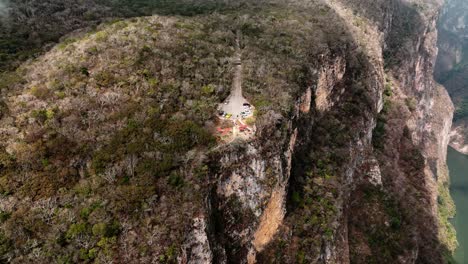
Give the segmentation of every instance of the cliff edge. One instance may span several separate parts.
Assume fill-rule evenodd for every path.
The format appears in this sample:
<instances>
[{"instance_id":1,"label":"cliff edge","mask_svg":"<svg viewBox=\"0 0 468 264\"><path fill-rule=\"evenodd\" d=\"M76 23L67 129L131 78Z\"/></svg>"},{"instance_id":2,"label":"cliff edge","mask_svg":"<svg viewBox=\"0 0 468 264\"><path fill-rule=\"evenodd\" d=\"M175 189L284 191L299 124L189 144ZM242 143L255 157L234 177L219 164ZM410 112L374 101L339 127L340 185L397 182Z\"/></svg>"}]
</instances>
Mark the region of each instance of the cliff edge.
<instances>
[{"instance_id":1,"label":"cliff edge","mask_svg":"<svg viewBox=\"0 0 468 264\"><path fill-rule=\"evenodd\" d=\"M273 1L222 3L214 11L186 15L167 9L158 15L114 21L71 34L45 54L21 64L16 70L2 74L0 134L0 259L11 263L40 262L75 263L356 263L445 263L456 246L455 233L447 220L453 213L445 161L454 108L445 90L434 82L432 75L435 62L437 32L436 25L441 3L435 0L355 0ZM228 143L218 140L218 105L227 98L233 81L239 51L241 55L243 95L255 106L255 135L246 139L239 138Z\"/></svg>"}]
</instances>

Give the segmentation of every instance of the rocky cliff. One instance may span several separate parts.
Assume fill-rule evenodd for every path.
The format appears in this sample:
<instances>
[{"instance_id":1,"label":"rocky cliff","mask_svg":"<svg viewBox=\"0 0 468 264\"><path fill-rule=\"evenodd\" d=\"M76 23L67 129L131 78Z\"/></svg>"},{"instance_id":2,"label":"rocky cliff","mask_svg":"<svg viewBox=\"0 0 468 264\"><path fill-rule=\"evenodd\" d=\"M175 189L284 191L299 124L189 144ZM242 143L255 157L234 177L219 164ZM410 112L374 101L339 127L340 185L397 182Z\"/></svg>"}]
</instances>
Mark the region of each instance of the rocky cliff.
<instances>
[{"instance_id":1,"label":"rocky cliff","mask_svg":"<svg viewBox=\"0 0 468 264\"><path fill-rule=\"evenodd\" d=\"M463 153L468 153L467 136L467 123L468 109L466 89L468 72L467 60L468 56L468 23L468 3L465 1L451 0L446 2L442 11L438 26L440 34L438 41L439 53L435 69L435 79L439 82L447 89L456 106L453 128L451 132L451 146Z\"/></svg>"},{"instance_id":2,"label":"rocky cliff","mask_svg":"<svg viewBox=\"0 0 468 264\"><path fill-rule=\"evenodd\" d=\"M418 1L329 0L325 1L284 1L244 2L212 12L190 16L165 15L131 19L100 26L91 32L78 32L42 56L3 76L0 159L0 251L2 260L14 263L36 262L223 263L445 263L456 245L455 235L447 219L451 214L451 201L447 193L446 150L453 112L452 104L445 90L435 83L432 76L436 53L436 23L441 3L435 0ZM216 104L226 98L233 78L236 32L242 32L240 43L245 95L256 107L256 135L250 140L237 139L227 145L215 140Z\"/></svg>"}]
</instances>

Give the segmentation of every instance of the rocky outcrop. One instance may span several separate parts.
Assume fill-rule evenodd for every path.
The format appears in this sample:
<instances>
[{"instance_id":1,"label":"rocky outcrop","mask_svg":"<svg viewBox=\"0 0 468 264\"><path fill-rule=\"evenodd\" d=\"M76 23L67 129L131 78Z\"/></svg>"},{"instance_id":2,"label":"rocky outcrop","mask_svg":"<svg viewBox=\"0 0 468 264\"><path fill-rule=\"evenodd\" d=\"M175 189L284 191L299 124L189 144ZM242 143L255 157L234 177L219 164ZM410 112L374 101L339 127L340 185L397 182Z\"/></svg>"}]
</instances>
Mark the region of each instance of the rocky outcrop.
<instances>
[{"instance_id":1,"label":"rocky outcrop","mask_svg":"<svg viewBox=\"0 0 468 264\"><path fill-rule=\"evenodd\" d=\"M457 150L459 152L468 155L468 143L466 140L466 127L463 123L454 126L450 133L450 146Z\"/></svg>"},{"instance_id":2,"label":"rocky outcrop","mask_svg":"<svg viewBox=\"0 0 468 264\"><path fill-rule=\"evenodd\" d=\"M323 112L328 110L333 107L333 102L337 98L330 98L333 93L333 89L335 88L335 84L340 82L344 75L346 68L345 63L342 58L337 58L335 62L331 63L330 68L326 68L324 67L318 75L320 76L315 90L315 106L318 110Z\"/></svg>"},{"instance_id":3,"label":"rocky outcrop","mask_svg":"<svg viewBox=\"0 0 468 264\"><path fill-rule=\"evenodd\" d=\"M213 257L212 250L210 247L208 235L208 227L205 219L201 217L193 219L193 224L191 232L187 237L187 240L182 249L182 253L178 260L179 263L213 263Z\"/></svg>"}]
</instances>

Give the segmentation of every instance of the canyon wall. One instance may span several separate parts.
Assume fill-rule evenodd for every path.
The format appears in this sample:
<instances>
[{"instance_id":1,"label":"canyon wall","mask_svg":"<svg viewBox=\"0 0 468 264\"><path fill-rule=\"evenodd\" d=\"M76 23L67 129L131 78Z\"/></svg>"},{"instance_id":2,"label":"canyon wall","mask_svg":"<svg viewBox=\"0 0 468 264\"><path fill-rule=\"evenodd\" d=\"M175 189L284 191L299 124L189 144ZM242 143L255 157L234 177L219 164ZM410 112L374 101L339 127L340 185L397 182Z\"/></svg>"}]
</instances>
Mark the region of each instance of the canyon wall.
<instances>
[{"instance_id":1,"label":"canyon wall","mask_svg":"<svg viewBox=\"0 0 468 264\"><path fill-rule=\"evenodd\" d=\"M435 79L446 88L456 107L454 118L454 125L451 132L451 141L450 145L458 151L462 153L468 154L467 134L467 99L468 69L467 65L468 51L468 16L468 4L466 1L450 0L444 4L439 21L438 26L439 35L438 42L439 53L435 69Z\"/></svg>"},{"instance_id":2,"label":"canyon wall","mask_svg":"<svg viewBox=\"0 0 468 264\"><path fill-rule=\"evenodd\" d=\"M0 130L0 209L2 213L0 233L1 259L13 263L22 263L30 261L166 263L446 263L456 245L455 233L446 219L451 216L451 199L447 194L448 178L445 160L453 109L448 93L434 81L432 75L436 57L437 21L442 2L435 0L416 1L388 0L326 0L322 1L269 1L254 3L247 1L226 9L189 16L156 16L130 19L99 26L94 31L77 33L38 58L24 63L8 75L8 83L2 91ZM242 32L243 93L256 108L256 132L252 140L237 139L225 145L213 137L217 104L227 97L232 80L235 32Z\"/></svg>"}]
</instances>

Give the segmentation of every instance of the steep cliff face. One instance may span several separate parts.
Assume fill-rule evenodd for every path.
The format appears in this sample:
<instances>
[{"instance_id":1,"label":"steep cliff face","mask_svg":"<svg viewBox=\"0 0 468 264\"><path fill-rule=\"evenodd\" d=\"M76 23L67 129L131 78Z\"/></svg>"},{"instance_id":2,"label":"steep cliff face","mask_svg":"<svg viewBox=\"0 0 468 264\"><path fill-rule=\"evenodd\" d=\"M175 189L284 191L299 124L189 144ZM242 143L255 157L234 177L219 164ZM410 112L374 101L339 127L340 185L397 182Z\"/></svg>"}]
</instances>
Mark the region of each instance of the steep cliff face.
<instances>
[{"instance_id":1,"label":"steep cliff face","mask_svg":"<svg viewBox=\"0 0 468 264\"><path fill-rule=\"evenodd\" d=\"M358 79L367 81L369 91L384 91L383 101L377 94L367 93L368 98L374 107L366 111L363 106L351 125L337 117L345 131L359 131L359 135L347 134L351 138L341 150L350 155L331 167L328 155L336 155L340 150L331 148L331 141L336 142L339 138L331 136L329 141L317 146L313 139L305 140L298 133L298 141L304 144L305 151L298 151L300 158L295 160L299 168L293 173L290 215L278 240L264 256L263 260L271 258L280 248L295 252L292 256L277 257L282 261L291 262L295 259L305 262L344 263L385 263L391 261L403 263L444 263L444 256L456 246L453 228L446 222L450 214L446 210L452 205L447 194L447 176L445 160L453 109L450 99L443 88L435 84L431 76L436 54L436 21L440 2L393 2L389 3L358 1L342 3L335 1L329 4L348 21L359 18L361 27L368 19L378 25L374 34L380 36L378 46L367 50L383 50L378 57L368 57L372 77ZM327 96L334 99L327 109L331 115L340 108L339 96ZM324 121L314 116L313 126L317 127L333 118L328 116ZM318 133L313 130L304 133L305 138L330 133L322 131ZM323 96L319 87L316 102L322 106ZM359 36L359 29L353 28L354 36ZM337 85L333 83L326 90L331 90ZM367 32L373 28L362 26ZM381 66L378 61L385 63L385 67ZM384 9L385 16L379 16Z\"/></svg>"},{"instance_id":2,"label":"steep cliff face","mask_svg":"<svg viewBox=\"0 0 468 264\"><path fill-rule=\"evenodd\" d=\"M36 60L26 63L9 76L9 87L3 91L4 109L0 125L1 251L2 259L17 263L34 260L73 262L109 261L147 263L442 263L454 245L453 234L447 221L449 201L445 195L447 176L445 160L453 109L447 93L433 82L432 73L436 52L436 22L440 6L438 1L330 0L326 1L265 1L192 17L157 16L123 21L100 27L96 31L67 41ZM256 106L256 135L250 140L237 139L227 145L213 140L216 105L226 97L232 80L235 32L241 32L244 95Z\"/></svg>"},{"instance_id":3,"label":"steep cliff face","mask_svg":"<svg viewBox=\"0 0 468 264\"><path fill-rule=\"evenodd\" d=\"M311 78L312 100L308 100L310 90L305 90L296 103L296 110L289 129L290 144L284 144L280 157L288 157L292 151L292 172L287 171L289 165L276 172L277 181L290 178L288 200L278 201L282 196L274 188L257 225L257 230L244 248L244 255L227 257L239 261L245 258L251 263L262 263L274 260L280 263L291 263L297 261L305 263L382 263L393 261L404 263L442 263L455 245L453 229L447 222L448 215L443 213L447 204L438 204L439 192L446 192L448 178L445 161L453 108L446 91L432 80L432 72L436 54L436 21L440 2L414 3L355 3L334 1L327 4L343 20L356 22L347 27L357 46L357 50L320 55L320 63ZM286 213L270 214L273 207L286 203ZM354 63L350 56L359 54L359 62ZM386 9L384 18L376 15ZM269 228L265 228L264 218L268 219ZM258 246L258 237L262 235L261 246ZM304 106L304 102L311 102L311 106ZM414 26L408 30L407 22Z\"/></svg>"},{"instance_id":4,"label":"steep cliff face","mask_svg":"<svg viewBox=\"0 0 468 264\"><path fill-rule=\"evenodd\" d=\"M438 25L439 35L438 45L439 49L439 54L435 71L436 78L442 78L457 65L462 62L465 53L466 43L468 39L468 29L466 25L468 20L468 15L466 10L468 7L466 1L454 0L450 0L445 2L444 6L442 10Z\"/></svg>"},{"instance_id":5,"label":"steep cliff face","mask_svg":"<svg viewBox=\"0 0 468 264\"><path fill-rule=\"evenodd\" d=\"M468 71L467 61L468 55L468 20L468 5L467 1L451 0L445 3L439 22L438 28L440 33L438 42L439 52L435 69L435 79L447 89L456 107L454 118L454 125L451 134L451 146L463 153L468 153L467 134L467 117L468 113L467 100L468 96L466 90Z\"/></svg>"}]
</instances>

